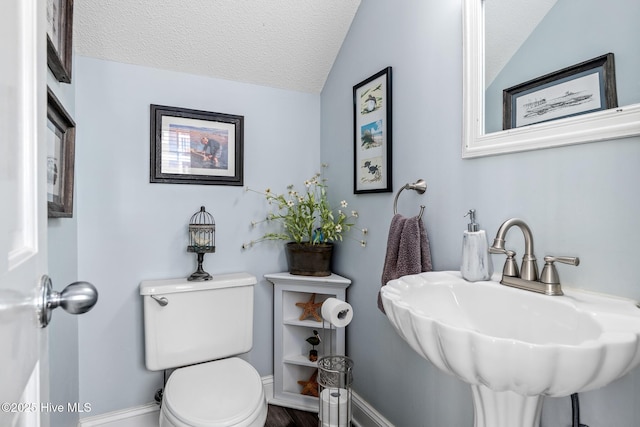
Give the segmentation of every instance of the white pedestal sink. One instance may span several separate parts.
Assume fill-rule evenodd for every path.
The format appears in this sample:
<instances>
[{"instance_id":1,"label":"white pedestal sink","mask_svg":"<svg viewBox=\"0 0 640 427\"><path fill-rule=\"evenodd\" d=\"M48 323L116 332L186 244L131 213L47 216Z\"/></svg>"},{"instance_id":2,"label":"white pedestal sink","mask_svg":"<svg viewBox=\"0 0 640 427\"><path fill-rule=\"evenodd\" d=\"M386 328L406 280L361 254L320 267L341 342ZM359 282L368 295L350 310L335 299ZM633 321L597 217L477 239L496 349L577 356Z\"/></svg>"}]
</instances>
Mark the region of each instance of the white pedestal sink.
<instances>
[{"instance_id":1,"label":"white pedestal sink","mask_svg":"<svg viewBox=\"0 0 640 427\"><path fill-rule=\"evenodd\" d=\"M457 271L421 273L391 281L380 291L387 316L401 337L419 354L444 371L472 385L476 427L539 427L544 396L565 396L602 387L626 374L640 363L640 310L634 300L564 288L565 296L548 296L504 286L495 281L467 283Z\"/></svg>"}]
</instances>

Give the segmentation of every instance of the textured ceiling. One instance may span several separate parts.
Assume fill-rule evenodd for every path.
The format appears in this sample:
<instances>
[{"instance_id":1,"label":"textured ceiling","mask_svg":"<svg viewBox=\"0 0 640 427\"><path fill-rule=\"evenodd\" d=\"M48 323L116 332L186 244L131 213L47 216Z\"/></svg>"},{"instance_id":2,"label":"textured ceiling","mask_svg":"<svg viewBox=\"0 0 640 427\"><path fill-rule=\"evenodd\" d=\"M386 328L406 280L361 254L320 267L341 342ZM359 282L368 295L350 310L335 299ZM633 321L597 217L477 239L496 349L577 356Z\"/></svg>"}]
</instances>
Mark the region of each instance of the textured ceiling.
<instances>
[{"instance_id":1,"label":"textured ceiling","mask_svg":"<svg viewBox=\"0 0 640 427\"><path fill-rule=\"evenodd\" d=\"M74 44L75 54L118 62L134 64L316 94L321 91L359 5L359 0L108 0L74 0Z\"/></svg>"}]
</instances>

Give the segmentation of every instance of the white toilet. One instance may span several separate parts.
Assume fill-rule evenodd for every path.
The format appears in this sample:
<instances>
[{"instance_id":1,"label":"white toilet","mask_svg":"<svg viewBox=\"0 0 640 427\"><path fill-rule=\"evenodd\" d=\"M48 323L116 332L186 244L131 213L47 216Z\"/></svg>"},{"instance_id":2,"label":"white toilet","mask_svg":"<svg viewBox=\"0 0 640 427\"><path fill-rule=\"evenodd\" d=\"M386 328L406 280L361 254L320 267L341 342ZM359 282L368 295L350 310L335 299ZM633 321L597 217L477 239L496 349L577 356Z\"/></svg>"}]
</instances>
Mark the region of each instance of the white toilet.
<instances>
[{"instance_id":1,"label":"white toilet","mask_svg":"<svg viewBox=\"0 0 640 427\"><path fill-rule=\"evenodd\" d=\"M260 375L249 363L237 357L229 357L250 351L252 346L253 324L253 295L256 278L246 272L214 276L210 281L192 282L182 279L155 280L140 282L140 294L144 297L145 355L146 367L152 371L177 368L170 376L164 389L159 427L263 427L267 416L267 404Z\"/></svg>"}]
</instances>

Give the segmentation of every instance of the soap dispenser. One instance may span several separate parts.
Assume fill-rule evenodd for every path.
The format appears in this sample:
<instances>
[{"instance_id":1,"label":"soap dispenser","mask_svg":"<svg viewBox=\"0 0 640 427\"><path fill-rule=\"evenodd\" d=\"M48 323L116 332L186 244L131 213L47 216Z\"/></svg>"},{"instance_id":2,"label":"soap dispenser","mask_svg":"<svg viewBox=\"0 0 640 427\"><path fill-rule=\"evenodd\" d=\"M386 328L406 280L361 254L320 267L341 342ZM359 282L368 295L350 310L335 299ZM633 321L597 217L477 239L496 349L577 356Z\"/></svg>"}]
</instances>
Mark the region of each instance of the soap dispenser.
<instances>
[{"instance_id":1,"label":"soap dispenser","mask_svg":"<svg viewBox=\"0 0 640 427\"><path fill-rule=\"evenodd\" d=\"M461 270L462 277L468 281L474 282L484 280L489 280L493 272L493 268L491 258L488 249L488 243L485 231L479 229L479 225L475 221L475 209L470 209L466 215L470 217L470 222L467 229L463 234L463 240Z\"/></svg>"}]
</instances>

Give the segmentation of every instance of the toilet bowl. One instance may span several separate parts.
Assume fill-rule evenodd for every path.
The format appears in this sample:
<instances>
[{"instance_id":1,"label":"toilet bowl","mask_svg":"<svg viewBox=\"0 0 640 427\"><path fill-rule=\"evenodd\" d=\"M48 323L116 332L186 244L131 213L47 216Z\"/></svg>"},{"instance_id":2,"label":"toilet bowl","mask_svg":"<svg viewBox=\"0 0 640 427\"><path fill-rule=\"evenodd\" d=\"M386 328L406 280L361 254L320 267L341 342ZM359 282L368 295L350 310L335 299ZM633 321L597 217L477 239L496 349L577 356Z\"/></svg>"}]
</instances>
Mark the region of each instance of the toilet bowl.
<instances>
[{"instance_id":1,"label":"toilet bowl","mask_svg":"<svg viewBox=\"0 0 640 427\"><path fill-rule=\"evenodd\" d=\"M244 360L235 357L177 369L170 377L165 387L160 415L160 427L264 427L267 415L267 406L260 377L257 371Z\"/></svg>"}]
</instances>

